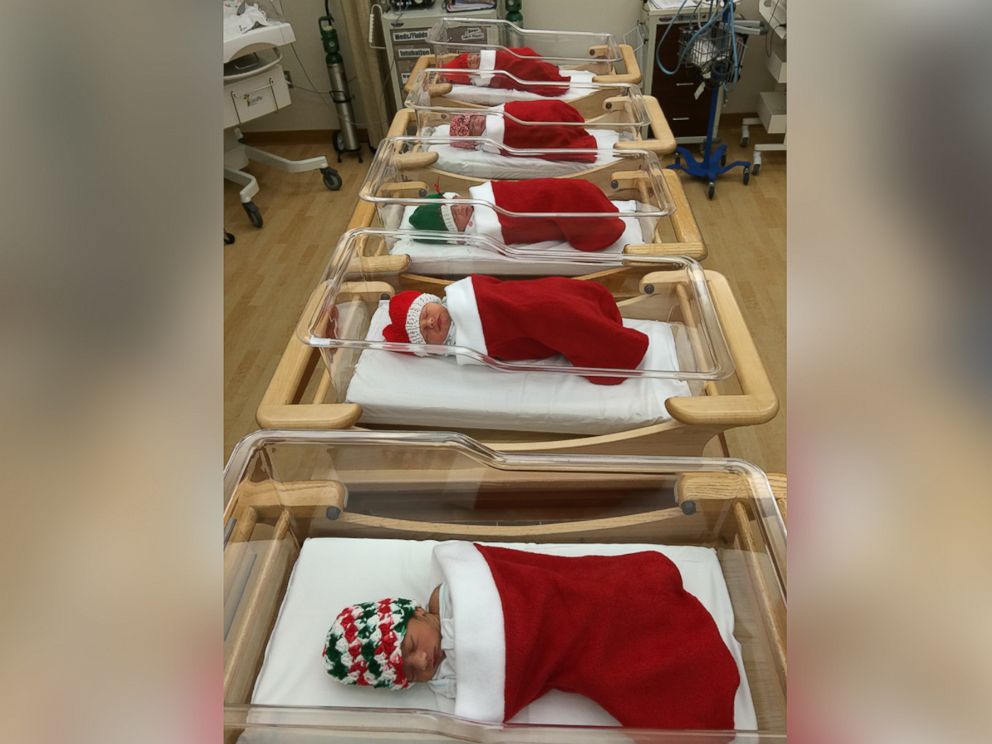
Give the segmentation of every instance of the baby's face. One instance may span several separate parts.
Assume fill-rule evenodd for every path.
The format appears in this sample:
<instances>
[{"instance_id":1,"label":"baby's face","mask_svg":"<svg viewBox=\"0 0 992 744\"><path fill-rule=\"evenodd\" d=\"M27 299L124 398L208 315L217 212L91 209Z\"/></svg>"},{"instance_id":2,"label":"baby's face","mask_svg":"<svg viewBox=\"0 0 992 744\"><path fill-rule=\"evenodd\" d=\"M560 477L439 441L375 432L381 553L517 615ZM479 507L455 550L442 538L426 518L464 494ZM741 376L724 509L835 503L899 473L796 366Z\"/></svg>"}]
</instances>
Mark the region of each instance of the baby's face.
<instances>
[{"instance_id":1,"label":"baby's face","mask_svg":"<svg viewBox=\"0 0 992 744\"><path fill-rule=\"evenodd\" d=\"M406 634L401 645L401 651L403 658L403 672L410 682L426 682L434 677L444 656L441 646L440 620L437 615L428 614L423 608L418 608L408 622Z\"/></svg>"},{"instance_id":2,"label":"baby's face","mask_svg":"<svg viewBox=\"0 0 992 744\"><path fill-rule=\"evenodd\" d=\"M420 331L426 343L440 345L444 344L450 330L451 318L446 308L438 303L430 302L425 305L421 312L420 319Z\"/></svg>"},{"instance_id":3,"label":"baby's face","mask_svg":"<svg viewBox=\"0 0 992 744\"><path fill-rule=\"evenodd\" d=\"M451 207L452 216L459 232L464 232L473 215L474 207L470 204L453 204Z\"/></svg>"},{"instance_id":4,"label":"baby's face","mask_svg":"<svg viewBox=\"0 0 992 744\"><path fill-rule=\"evenodd\" d=\"M471 136L481 136L486 130L486 120L484 116L478 115L474 115L469 117L469 130Z\"/></svg>"}]
</instances>

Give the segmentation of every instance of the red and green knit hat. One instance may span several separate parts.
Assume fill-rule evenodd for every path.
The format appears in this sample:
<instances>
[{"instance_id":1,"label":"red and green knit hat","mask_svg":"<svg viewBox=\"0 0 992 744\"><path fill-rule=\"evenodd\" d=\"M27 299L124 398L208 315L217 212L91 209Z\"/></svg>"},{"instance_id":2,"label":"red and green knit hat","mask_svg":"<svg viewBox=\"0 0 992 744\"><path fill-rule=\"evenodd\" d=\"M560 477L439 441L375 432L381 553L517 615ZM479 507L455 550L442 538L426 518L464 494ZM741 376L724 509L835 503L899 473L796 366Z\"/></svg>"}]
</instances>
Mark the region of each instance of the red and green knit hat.
<instances>
[{"instance_id":1,"label":"red and green knit hat","mask_svg":"<svg viewBox=\"0 0 992 744\"><path fill-rule=\"evenodd\" d=\"M441 200L438 204L420 205L411 213L409 221L412 228L420 230L459 232L451 211L451 201L460 197L457 192L430 193L424 198Z\"/></svg>"},{"instance_id":2,"label":"red and green knit hat","mask_svg":"<svg viewBox=\"0 0 992 744\"><path fill-rule=\"evenodd\" d=\"M410 684L403 671L401 645L406 633L408 623L418 606L414 601L401 598L387 598L380 600L361 603L345 607L332 623L324 646L323 657L328 674L345 684L392 689L406 689Z\"/></svg>"}]
</instances>

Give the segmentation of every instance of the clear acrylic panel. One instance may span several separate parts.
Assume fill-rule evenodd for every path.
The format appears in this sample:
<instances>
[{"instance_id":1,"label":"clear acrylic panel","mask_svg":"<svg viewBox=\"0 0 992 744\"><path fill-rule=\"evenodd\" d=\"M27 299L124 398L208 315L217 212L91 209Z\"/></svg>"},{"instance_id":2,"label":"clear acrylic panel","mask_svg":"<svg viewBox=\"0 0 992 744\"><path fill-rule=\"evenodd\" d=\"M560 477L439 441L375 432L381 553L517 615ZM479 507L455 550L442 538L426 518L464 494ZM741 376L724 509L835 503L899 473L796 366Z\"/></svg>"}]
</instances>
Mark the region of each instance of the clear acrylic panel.
<instances>
[{"instance_id":1,"label":"clear acrylic panel","mask_svg":"<svg viewBox=\"0 0 992 744\"><path fill-rule=\"evenodd\" d=\"M447 279L425 283L422 276L405 274L405 251L422 240L436 240L436 233L365 228L347 232L340 240L332 260L314 292L297 328L297 336L306 344L320 349L332 381L345 388L363 354L401 354L447 359L452 364L475 362L503 372L538 372L551 375L594 376L680 380L695 383L726 378L735 370L702 268L692 259L676 257L634 257L614 259L589 254L580 268L588 273L621 265L637 270L615 278L610 287L624 319L646 322L643 330L651 335L655 324L665 324L672 334L673 355L665 357L648 353L639 369L564 366L560 360L500 361L477 347L400 343L383 340L381 326L388 321L388 299L404 289L418 289L443 298L447 284L480 272L470 270L477 265L492 265L493 260L538 262L553 270L557 262L571 267L573 258L552 252L521 255L507 247L469 235L452 235L447 248L452 252L452 271L446 272Z\"/></svg>"},{"instance_id":2,"label":"clear acrylic panel","mask_svg":"<svg viewBox=\"0 0 992 744\"><path fill-rule=\"evenodd\" d=\"M320 735L321 740L382 739L529 741L594 741L636 734L637 741L685 741L685 732L518 725L482 725L433 710L391 709L388 694L367 708L297 706L287 699L274 706L255 703L253 691L303 543L310 538L335 538L346 550L353 538L407 541L458 539L494 543L619 544L704 547L714 550L732 610L733 636L739 643L758 730L737 732L739 742L778 741L785 733L786 529L765 475L742 460L616 456L499 454L464 436L444 433L263 431L250 435L236 447L225 471L224 625L225 639L225 740L297 741ZM726 741L729 733L692 732L693 741Z\"/></svg>"},{"instance_id":3,"label":"clear acrylic panel","mask_svg":"<svg viewBox=\"0 0 992 744\"><path fill-rule=\"evenodd\" d=\"M646 220L641 231L642 242L652 242L659 218L668 216L674 212L673 200L663 177L661 164L654 153L636 149L613 150L541 148L525 149L496 144L486 138L436 138L418 137L390 137L381 143L359 192L359 198L376 204L381 224L389 229L401 229L406 215L404 208L439 203L426 197L433 192L450 193L467 204L498 214L521 220L550 218L587 221L591 217L615 215L617 210L635 209L639 219ZM609 200L615 203L613 208L596 211L511 211L497 204L487 181L505 180L515 181L549 177L546 168L517 168L515 160L519 158L539 159L554 165L558 157L587 154L594 161L568 176L592 184ZM453 141L469 141L481 148L496 149L502 155L489 163L493 177L469 176L438 169L439 148L450 147ZM500 178L510 172L514 178ZM625 202L631 205L617 206L616 202Z\"/></svg>"},{"instance_id":4,"label":"clear acrylic panel","mask_svg":"<svg viewBox=\"0 0 992 744\"><path fill-rule=\"evenodd\" d=\"M449 124L451 116L461 114L482 114L510 119L523 126L535 126L548 125L583 127L591 131L616 131L621 141L635 140L639 138L641 130L650 124L639 86L588 82L573 82L570 86L571 92L584 101L585 122L549 120L545 121L521 121L510 114L497 109L480 110L479 106L463 102L451 95L453 86L446 78L444 69L426 68L418 73L411 83L405 105L417 112L417 131L409 131L404 134L427 136L447 136L442 128ZM514 77L503 71L494 71L493 77ZM542 84L534 83L534 87L540 89ZM530 100L539 100L537 96Z\"/></svg>"},{"instance_id":5,"label":"clear acrylic panel","mask_svg":"<svg viewBox=\"0 0 992 744\"><path fill-rule=\"evenodd\" d=\"M564 69L584 69L600 74L612 73L622 60L617 39L612 34L600 33L523 29L508 21L461 18L448 16L443 18L430 29L427 39L437 57L467 53L477 53L483 49L496 49L530 48L545 59Z\"/></svg>"}]
</instances>

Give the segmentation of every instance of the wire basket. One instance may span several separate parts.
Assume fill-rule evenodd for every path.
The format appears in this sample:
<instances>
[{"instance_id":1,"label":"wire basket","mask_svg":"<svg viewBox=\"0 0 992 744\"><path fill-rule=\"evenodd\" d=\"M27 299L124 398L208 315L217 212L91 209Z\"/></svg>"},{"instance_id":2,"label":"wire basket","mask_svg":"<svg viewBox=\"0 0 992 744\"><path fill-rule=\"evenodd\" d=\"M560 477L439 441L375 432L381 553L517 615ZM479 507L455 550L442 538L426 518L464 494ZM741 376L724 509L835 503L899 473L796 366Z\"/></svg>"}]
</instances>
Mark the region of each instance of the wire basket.
<instances>
[{"instance_id":1,"label":"wire basket","mask_svg":"<svg viewBox=\"0 0 992 744\"><path fill-rule=\"evenodd\" d=\"M684 62L700 69L705 79L715 75L722 80L737 80L739 68L743 60L745 37L733 33L726 26L720 25L701 31L700 27L688 26L682 28L680 39L680 57Z\"/></svg>"}]
</instances>

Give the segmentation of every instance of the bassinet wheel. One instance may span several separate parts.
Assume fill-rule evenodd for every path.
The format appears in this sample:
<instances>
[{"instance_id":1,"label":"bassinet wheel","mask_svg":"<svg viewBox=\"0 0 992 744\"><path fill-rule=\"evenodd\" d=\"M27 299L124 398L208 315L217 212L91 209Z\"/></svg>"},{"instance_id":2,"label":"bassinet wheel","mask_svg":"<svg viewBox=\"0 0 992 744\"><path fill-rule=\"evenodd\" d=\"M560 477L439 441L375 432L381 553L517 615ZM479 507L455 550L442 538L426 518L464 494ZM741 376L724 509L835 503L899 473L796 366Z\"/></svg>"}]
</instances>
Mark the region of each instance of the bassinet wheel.
<instances>
[{"instance_id":1,"label":"bassinet wheel","mask_svg":"<svg viewBox=\"0 0 992 744\"><path fill-rule=\"evenodd\" d=\"M756 176L760 173L761 165L760 163L754 163L751 169L751 174Z\"/></svg>"},{"instance_id":2,"label":"bassinet wheel","mask_svg":"<svg viewBox=\"0 0 992 744\"><path fill-rule=\"evenodd\" d=\"M336 170L329 167L320 169L324 185L328 190L335 191L339 190L342 186L343 182L342 178Z\"/></svg>"},{"instance_id":3,"label":"bassinet wheel","mask_svg":"<svg viewBox=\"0 0 992 744\"><path fill-rule=\"evenodd\" d=\"M742 180L744 185L748 185L750 180L751 171L750 170L750 166L745 166L743 170Z\"/></svg>"},{"instance_id":4,"label":"bassinet wheel","mask_svg":"<svg viewBox=\"0 0 992 744\"><path fill-rule=\"evenodd\" d=\"M253 202L249 201L242 204L242 205L250 220L253 226L260 229L263 225L263 219L259 209L257 207Z\"/></svg>"},{"instance_id":5,"label":"bassinet wheel","mask_svg":"<svg viewBox=\"0 0 992 744\"><path fill-rule=\"evenodd\" d=\"M739 141L740 145L740 146L745 147L748 145L749 141L749 136L742 136Z\"/></svg>"},{"instance_id":6,"label":"bassinet wheel","mask_svg":"<svg viewBox=\"0 0 992 744\"><path fill-rule=\"evenodd\" d=\"M691 500L687 500L681 504L681 509L684 515L693 515L696 511L696 506L695 501Z\"/></svg>"},{"instance_id":7,"label":"bassinet wheel","mask_svg":"<svg viewBox=\"0 0 992 744\"><path fill-rule=\"evenodd\" d=\"M224 233L224 244L229 245L235 243L235 236L231 233L225 230Z\"/></svg>"},{"instance_id":8,"label":"bassinet wheel","mask_svg":"<svg viewBox=\"0 0 992 744\"><path fill-rule=\"evenodd\" d=\"M715 194L715 182L709 181L707 189L707 194L708 198L712 200Z\"/></svg>"},{"instance_id":9,"label":"bassinet wheel","mask_svg":"<svg viewBox=\"0 0 992 744\"><path fill-rule=\"evenodd\" d=\"M617 180L613 179L610 183L611 187L613 190L617 190L619 188L619 184Z\"/></svg>"},{"instance_id":10,"label":"bassinet wheel","mask_svg":"<svg viewBox=\"0 0 992 744\"><path fill-rule=\"evenodd\" d=\"M723 167L726 165L727 159L726 153L725 153L721 155L720 160L720 166Z\"/></svg>"},{"instance_id":11,"label":"bassinet wheel","mask_svg":"<svg viewBox=\"0 0 992 744\"><path fill-rule=\"evenodd\" d=\"M654 290L655 289L653 284L645 284L643 288L643 292L646 294L653 294Z\"/></svg>"},{"instance_id":12,"label":"bassinet wheel","mask_svg":"<svg viewBox=\"0 0 992 744\"><path fill-rule=\"evenodd\" d=\"M341 509L336 506L329 506L326 510L326 515L328 519L334 521L339 517L341 513Z\"/></svg>"}]
</instances>

